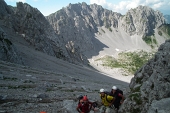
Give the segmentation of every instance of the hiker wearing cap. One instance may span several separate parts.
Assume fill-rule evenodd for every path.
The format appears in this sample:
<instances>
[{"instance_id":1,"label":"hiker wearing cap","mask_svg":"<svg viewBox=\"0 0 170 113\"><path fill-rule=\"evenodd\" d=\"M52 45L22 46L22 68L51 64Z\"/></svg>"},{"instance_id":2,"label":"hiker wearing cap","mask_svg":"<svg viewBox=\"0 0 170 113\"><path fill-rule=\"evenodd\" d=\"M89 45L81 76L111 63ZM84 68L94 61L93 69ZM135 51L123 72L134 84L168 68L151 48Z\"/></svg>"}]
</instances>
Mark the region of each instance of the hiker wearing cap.
<instances>
[{"instance_id":1,"label":"hiker wearing cap","mask_svg":"<svg viewBox=\"0 0 170 113\"><path fill-rule=\"evenodd\" d=\"M120 105L122 104L124 100L123 91L122 91L115 86L113 86L111 91L111 95L115 97L115 99L113 103L115 108L117 109L115 110L119 110Z\"/></svg>"},{"instance_id":2,"label":"hiker wearing cap","mask_svg":"<svg viewBox=\"0 0 170 113\"><path fill-rule=\"evenodd\" d=\"M89 113L91 109L92 105L92 103L88 100L87 96L83 96L83 101L80 101L77 107L77 111L80 113Z\"/></svg>"},{"instance_id":3,"label":"hiker wearing cap","mask_svg":"<svg viewBox=\"0 0 170 113\"><path fill-rule=\"evenodd\" d=\"M106 94L104 89L100 89L100 95L102 103L102 105L100 109L100 112L103 113L111 113L113 111L111 107L111 105L112 105L114 101L114 97L109 95L107 93Z\"/></svg>"}]
</instances>

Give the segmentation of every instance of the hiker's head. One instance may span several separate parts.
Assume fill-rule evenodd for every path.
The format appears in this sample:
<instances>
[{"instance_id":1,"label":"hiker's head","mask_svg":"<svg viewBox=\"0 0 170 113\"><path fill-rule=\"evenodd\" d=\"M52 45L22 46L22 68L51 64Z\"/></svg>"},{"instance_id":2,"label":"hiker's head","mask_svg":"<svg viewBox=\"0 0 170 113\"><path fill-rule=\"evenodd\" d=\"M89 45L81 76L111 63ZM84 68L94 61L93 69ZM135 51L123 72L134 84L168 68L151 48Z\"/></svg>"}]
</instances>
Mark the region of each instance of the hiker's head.
<instances>
[{"instance_id":1,"label":"hiker's head","mask_svg":"<svg viewBox=\"0 0 170 113\"><path fill-rule=\"evenodd\" d=\"M79 103L83 103L83 96L81 95L78 97Z\"/></svg>"},{"instance_id":2,"label":"hiker's head","mask_svg":"<svg viewBox=\"0 0 170 113\"><path fill-rule=\"evenodd\" d=\"M88 100L87 96L85 96L84 95L83 100L84 103L88 102Z\"/></svg>"},{"instance_id":3,"label":"hiker's head","mask_svg":"<svg viewBox=\"0 0 170 113\"><path fill-rule=\"evenodd\" d=\"M82 94L81 96L80 94L78 97L78 100L82 100L83 98Z\"/></svg>"},{"instance_id":4,"label":"hiker's head","mask_svg":"<svg viewBox=\"0 0 170 113\"><path fill-rule=\"evenodd\" d=\"M103 96L105 95L105 90L104 89L100 89L100 91L99 91L102 97Z\"/></svg>"},{"instance_id":5,"label":"hiker's head","mask_svg":"<svg viewBox=\"0 0 170 113\"><path fill-rule=\"evenodd\" d=\"M117 87L115 86L112 87L112 92L115 93L117 89Z\"/></svg>"}]
</instances>

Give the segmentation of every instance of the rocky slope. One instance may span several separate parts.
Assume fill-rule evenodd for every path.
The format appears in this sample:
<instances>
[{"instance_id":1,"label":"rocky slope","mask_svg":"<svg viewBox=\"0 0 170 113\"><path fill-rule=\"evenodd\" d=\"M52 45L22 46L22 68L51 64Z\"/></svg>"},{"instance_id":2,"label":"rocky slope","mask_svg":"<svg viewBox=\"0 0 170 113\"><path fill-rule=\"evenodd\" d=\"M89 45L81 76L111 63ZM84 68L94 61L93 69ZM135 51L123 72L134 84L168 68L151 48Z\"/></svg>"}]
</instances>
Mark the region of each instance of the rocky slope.
<instances>
[{"instance_id":1,"label":"rocky slope","mask_svg":"<svg viewBox=\"0 0 170 113\"><path fill-rule=\"evenodd\" d=\"M12 62L14 63L23 64L22 58L19 56L19 54L16 49L12 42L7 38L6 39L6 34L0 26L0 54L1 52L0 57L0 59L4 61Z\"/></svg>"},{"instance_id":2,"label":"rocky slope","mask_svg":"<svg viewBox=\"0 0 170 113\"><path fill-rule=\"evenodd\" d=\"M170 104L170 53L170 40L167 40L166 42L159 47L158 51L155 55L153 59L152 59L140 69L137 71L129 86L131 90L128 95L120 111L120 113L126 113L130 112L137 113L135 112L144 113L166 113L170 112L170 107L168 106L166 106Z\"/></svg>"},{"instance_id":3,"label":"rocky slope","mask_svg":"<svg viewBox=\"0 0 170 113\"><path fill-rule=\"evenodd\" d=\"M113 84L124 90L128 88L128 83L123 82L107 76L106 74L95 71L89 68L84 66L85 67L75 65L45 54L41 52L36 52L35 56L37 56L37 59L30 59L29 60L37 63L34 66L30 67L16 64L2 61L0 61L0 113L38 113L41 111L45 111L48 113L76 113L76 107L78 102L77 97L80 95L87 95L90 101L100 101L100 97L98 92L100 88L104 88L109 91ZM40 70L40 66L42 66Z\"/></svg>"},{"instance_id":4,"label":"rocky slope","mask_svg":"<svg viewBox=\"0 0 170 113\"><path fill-rule=\"evenodd\" d=\"M15 37L21 37L27 41L30 45L32 45L35 50L43 52L49 55L54 56L61 59L66 60L73 63L77 63L88 64L88 62L86 59L80 52L77 54L67 52L67 50L64 45L60 42L60 40L55 33L52 27L46 19L40 12L38 9L32 7L28 4L19 2L16 7L7 6L7 4L2 0L0 6L1 4L1 9L0 13L1 17L0 16L1 22L1 28L7 36L8 40L12 40L12 35L15 35ZM13 40L15 40L14 37Z\"/></svg>"}]
</instances>

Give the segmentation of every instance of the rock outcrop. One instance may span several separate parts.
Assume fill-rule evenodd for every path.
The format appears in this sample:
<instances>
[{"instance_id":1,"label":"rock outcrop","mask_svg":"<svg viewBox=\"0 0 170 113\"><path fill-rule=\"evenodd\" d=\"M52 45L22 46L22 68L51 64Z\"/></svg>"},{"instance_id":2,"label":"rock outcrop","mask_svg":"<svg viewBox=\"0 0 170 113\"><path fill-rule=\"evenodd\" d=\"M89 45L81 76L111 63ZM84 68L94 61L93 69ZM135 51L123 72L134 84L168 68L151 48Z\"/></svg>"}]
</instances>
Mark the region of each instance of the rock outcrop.
<instances>
[{"instance_id":1,"label":"rock outcrop","mask_svg":"<svg viewBox=\"0 0 170 113\"><path fill-rule=\"evenodd\" d=\"M154 10L146 6L138 6L137 8L131 9L127 12L125 16L123 16L122 21L122 25L121 25L124 30L131 35L138 34L136 35L141 35L142 37L149 36L153 35L154 33L154 29L165 23L165 18L164 20L163 14L158 11L154 11Z\"/></svg>"},{"instance_id":2,"label":"rock outcrop","mask_svg":"<svg viewBox=\"0 0 170 113\"><path fill-rule=\"evenodd\" d=\"M120 18L121 14L113 12L103 8L100 6L95 4L91 5L87 5L87 4L83 2L82 4L70 4L66 7L46 17L47 19L53 27L55 31L62 40L63 42L66 46L69 51L74 52L81 52L88 51L92 49L94 49L93 38L94 40L95 35L98 31L98 27L105 26L105 27L109 27L113 26L114 27L118 27L118 19Z\"/></svg>"},{"instance_id":3,"label":"rock outcrop","mask_svg":"<svg viewBox=\"0 0 170 113\"><path fill-rule=\"evenodd\" d=\"M166 113L170 112L170 107L168 106L170 102L170 55L170 40L167 40L166 42L159 47L158 51L155 55L153 59L149 60L150 61L135 73L134 79L133 77L129 86L131 90L128 95L121 109L120 108L120 113L131 113L129 112L137 113L135 112L142 113Z\"/></svg>"},{"instance_id":4,"label":"rock outcrop","mask_svg":"<svg viewBox=\"0 0 170 113\"><path fill-rule=\"evenodd\" d=\"M22 58L20 57L18 52L17 51L14 45L13 44L6 36L7 35L1 27L0 28L0 59L4 61L12 62L14 63L23 64Z\"/></svg>"},{"instance_id":5,"label":"rock outcrop","mask_svg":"<svg viewBox=\"0 0 170 113\"><path fill-rule=\"evenodd\" d=\"M0 17L1 21L0 20L2 27L6 28L5 29L4 31L9 37L13 34L14 34L19 37L21 37L22 36L29 44L33 46L35 50L43 52L49 55L54 56L61 59L66 60L73 63L77 63L88 64L87 58L80 52L77 52L75 55L74 52L71 52L71 53L67 50L65 46L60 40L57 36L52 27L46 19L41 13L38 9L31 7L29 4L20 2L17 3L17 7L6 6L8 5L2 0L0 5L1 5ZM12 31L13 32L8 32L8 31Z\"/></svg>"}]
</instances>

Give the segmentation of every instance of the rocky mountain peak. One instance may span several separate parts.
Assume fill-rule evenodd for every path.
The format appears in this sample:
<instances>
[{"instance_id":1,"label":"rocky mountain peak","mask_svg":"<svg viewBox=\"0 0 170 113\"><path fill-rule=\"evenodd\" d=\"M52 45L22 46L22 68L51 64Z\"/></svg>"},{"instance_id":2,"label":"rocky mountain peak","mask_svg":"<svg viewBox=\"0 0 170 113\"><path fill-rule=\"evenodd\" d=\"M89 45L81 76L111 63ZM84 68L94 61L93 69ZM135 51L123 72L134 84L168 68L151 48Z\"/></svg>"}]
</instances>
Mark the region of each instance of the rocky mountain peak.
<instances>
[{"instance_id":1,"label":"rocky mountain peak","mask_svg":"<svg viewBox=\"0 0 170 113\"><path fill-rule=\"evenodd\" d=\"M165 20L162 14L158 11L154 11L153 9L146 6L138 6L137 8L131 9L130 9L122 19L123 20L122 22L122 26L125 31L131 35L137 34L138 35L142 35L143 37L153 35L154 31L154 29L165 23Z\"/></svg>"},{"instance_id":2,"label":"rocky mountain peak","mask_svg":"<svg viewBox=\"0 0 170 113\"><path fill-rule=\"evenodd\" d=\"M86 59L86 58L81 57L84 56L80 53L76 55L69 55L71 54L67 52L66 47L67 46L63 45L52 27L43 15L37 8L33 8L33 7L26 3L18 2L16 7L7 6L7 5L4 1L0 1L2 2L2 9L0 12L2 20L2 28L7 35L7 36L9 39L10 40L12 34L14 34L18 36L16 37L21 37L27 41L30 45L32 45L35 50L43 52L49 55L54 56L58 58L66 60L73 63L77 63L80 62L84 64L87 64L88 62ZM11 30L13 33L7 31Z\"/></svg>"},{"instance_id":3,"label":"rocky mountain peak","mask_svg":"<svg viewBox=\"0 0 170 113\"><path fill-rule=\"evenodd\" d=\"M12 11L9 7L10 6L7 6L6 2L3 0L1 0L0 3L0 19L1 19L5 16L13 12Z\"/></svg>"}]
</instances>

